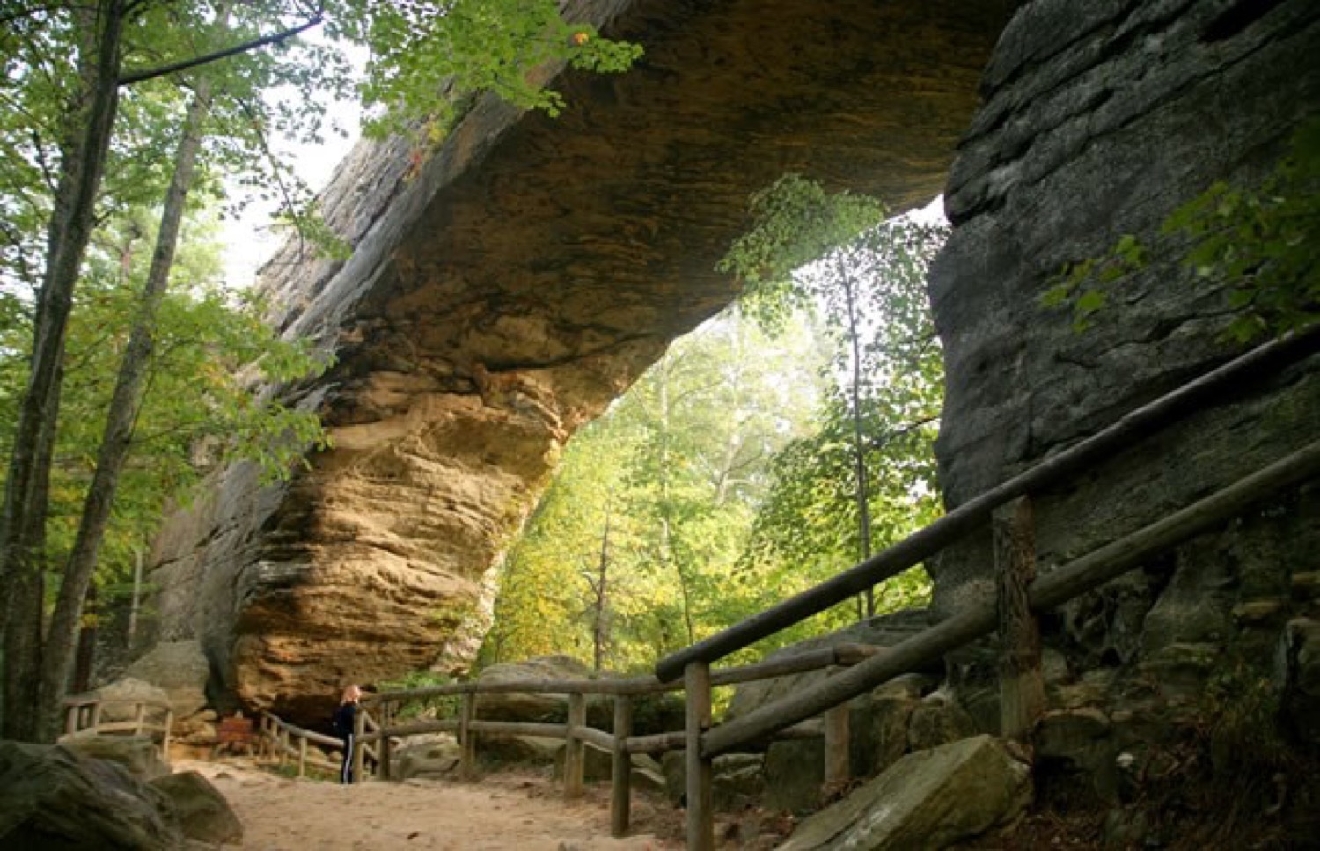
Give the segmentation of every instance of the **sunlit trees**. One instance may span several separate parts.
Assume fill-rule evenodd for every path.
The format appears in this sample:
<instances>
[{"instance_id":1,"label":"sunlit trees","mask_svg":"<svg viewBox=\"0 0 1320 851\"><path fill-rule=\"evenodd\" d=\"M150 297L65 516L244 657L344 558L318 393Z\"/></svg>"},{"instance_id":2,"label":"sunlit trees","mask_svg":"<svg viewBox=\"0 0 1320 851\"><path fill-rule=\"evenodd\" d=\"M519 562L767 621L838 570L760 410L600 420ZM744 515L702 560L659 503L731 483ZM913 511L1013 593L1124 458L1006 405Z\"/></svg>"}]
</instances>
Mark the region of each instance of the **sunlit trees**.
<instances>
[{"instance_id":1,"label":"sunlit trees","mask_svg":"<svg viewBox=\"0 0 1320 851\"><path fill-rule=\"evenodd\" d=\"M334 236L316 225L306 192L270 152L275 135L315 138L323 129L315 92L347 89L346 65L334 50L296 42L293 37L318 25L362 40L374 57L366 95L392 129L425 127L431 136L445 116L423 106L439 102L442 83L460 100L469 91L493 90L521 106L554 110L562 101L527 76L536 66L563 60L598 70L618 70L632 60L638 49L597 38L593 29L564 22L553 0L397 4L358 0L311 5L291 0L166 3L161 0L97 0L89 4L5 2L0 8L5 75L0 84L0 131L10 155L0 167L0 214L4 221L0 266L5 316L31 333L30 345L14 347L26 368L8 365L22 390L11 390L14 418L0 527L0 576L5 588L3 733L24 740L52 734L52 714L66 682L71 643L129 449L184 208L194 187L219 197L234 176L281 201L284 216L322 248L335 248ZM49 547L49 508L68 366L66 345L80 284L86 283L88 248L99 229L157 206L164 211L144 291L129 315L133 322L95 469L84 503L83 520L68 558ZM289 434L273 441L262 426L251 453L278 473L288 471L282 448L304 445L319 432L313 423L276 407L262 413ZM260 367L276 381L289 381L316 367L304 359L282 359L267 347ZM52 620L46 621L49 580L61 580ZM451 62L433 63L436 44ZM129 252L119 258L126 269L137 259ZM498 33L499 52L483 51Z\"/></svg>"},{"instance_id":2,"label":"sunlit trees","mask_svg":"<svg viewBox=\"0 0 1320 851\"><path fill-rule=\"evenodd\" d=\"M770 484L767 467L777 451L796 436L820 397L818 362L808 327L797 326L779 342L771 342L735 309L678 342L610 411L571 440L558 475L504 568L495 624L483 650L486 662L554 652L591 660L601 633L605 668L643 669L671 651L751 613L752 595L733 581L733 572L759 503ZM597 591L602 563L608 576L602 612Z\"/></svg>"},{"instance_id":3,"label":"sunlit trees","mask_svg":"<svg viewBox=\"0 0 1320 851\"><path fill-rule=\"evenodd\" d=\"M942 397L942 361L925 291L926 267L946 237L944 227L900 219L885 223L885 209L877 200L846 193L830 195L820 185L790 174L752 199L753 228L736 242L721 265L744 280L749 310L768 328L780 327L791 309L807 310L818 316L832 347L830 391L817 419L817 432L788 446L774 462L775 485L758 516L755 533L743 561L746 582L770 591L769 603L837 573L929 522L937 512L933 447ZM878 606L874 590L866 595L864 615L920 601L927 587L919 571L896 578L881 588Z\"/></svg>"}]
</instances>

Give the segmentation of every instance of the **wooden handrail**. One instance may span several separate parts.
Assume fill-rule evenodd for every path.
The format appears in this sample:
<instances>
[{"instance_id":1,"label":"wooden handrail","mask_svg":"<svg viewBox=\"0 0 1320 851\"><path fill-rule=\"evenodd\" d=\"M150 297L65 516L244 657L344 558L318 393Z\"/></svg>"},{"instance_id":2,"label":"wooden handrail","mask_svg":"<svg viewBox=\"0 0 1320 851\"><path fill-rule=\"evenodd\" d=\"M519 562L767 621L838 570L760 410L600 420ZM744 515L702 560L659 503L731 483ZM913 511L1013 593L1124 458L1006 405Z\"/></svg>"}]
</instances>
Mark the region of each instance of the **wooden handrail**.
<instances>
[{"instance_id":1,"label":"wooden handrail","mask_svg":"<svg viewBox=\"0 0 1320 851\"><path fill-rule=\"evenodd\" d=\"M1032 611L1047 611L1148 561L1151 557L1231 519L1262 499L1320 476L1320 440L1214 494L1136 532L1037 578L1029 592ZM701 756L708 759L767 736L777 730L826 711L893 678L942 657L946 653L993 632L998 621L994 601L986 600L859 664L804 691L760 707L745 716L710 730L701 738Z\"/></svg>"},{"instance_id":2,"label":"wooden handrail","mask_svg":"<svg viewBox=\"0 0 1320 851\"><path fill-rule=\"evenodd\" d=\"M443 696L470 694L596 694L618 696L631 696L680 691L683 684L676 682L662 682L652 676L637 678L500 681L494 682L477 681L426 687L419 689L365 694L361 701L366 706ZM856 643L844 643L757 663L712 670L712 686L723 686L817 670L836 665L850 665L879 652L883 652L883 648Z\"/></svg>"},{"instance_id":3,"label":"wooden handrail","mask_svg":"<svg viewBox=\"0 0 1320 851\"><path fill-rule=\"evenodd\" d=\"M1191 413L1217 394L1243 391L1246 378L1278 368L1320 350L1320 324L1257 347L1148 404L1134 409L1110 426L973 499L886 550L820 584L661 660L656 666L656 678L665 682L677 680L689 663L715 661L823 611L923 561L987 521L996 508L1014 498L1049 487Z\"/></svg>"}]
</instances>

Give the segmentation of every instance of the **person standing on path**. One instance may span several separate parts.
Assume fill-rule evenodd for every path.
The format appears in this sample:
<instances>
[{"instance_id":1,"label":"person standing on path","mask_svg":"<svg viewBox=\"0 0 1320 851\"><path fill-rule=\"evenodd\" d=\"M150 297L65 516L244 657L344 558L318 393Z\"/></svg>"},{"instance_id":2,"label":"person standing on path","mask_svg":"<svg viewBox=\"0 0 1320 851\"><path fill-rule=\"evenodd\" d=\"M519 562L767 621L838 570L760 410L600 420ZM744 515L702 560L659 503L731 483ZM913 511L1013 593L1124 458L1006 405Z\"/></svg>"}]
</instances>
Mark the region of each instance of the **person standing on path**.
<instances>
[{"instance_id":1,"label":"person standing on path","mask_svg":"<svg viewBox=\"0 0 1320 851\"><path fill-rule=\"evenodd\" d=\"M340 778L340 784L350 784L354 782L352 769L353 765L354 732L359 699L362 693L358 685L349 685L342 694L341 702L334 715L333 724L335 733L339 736L343 744Z\"/></svg>"}]
</instances>

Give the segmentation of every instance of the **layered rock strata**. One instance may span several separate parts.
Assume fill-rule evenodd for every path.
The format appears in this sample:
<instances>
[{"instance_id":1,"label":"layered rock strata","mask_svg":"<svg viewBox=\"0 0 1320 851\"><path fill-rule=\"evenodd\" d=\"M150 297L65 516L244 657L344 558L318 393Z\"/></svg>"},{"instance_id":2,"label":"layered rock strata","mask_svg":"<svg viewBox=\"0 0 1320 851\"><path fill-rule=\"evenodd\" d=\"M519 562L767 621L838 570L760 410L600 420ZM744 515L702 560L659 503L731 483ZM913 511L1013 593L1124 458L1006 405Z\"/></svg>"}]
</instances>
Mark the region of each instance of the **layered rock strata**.
<instances>
[{"instance_id":1,"label":"layered rock strata","mask_svg":"<svg viewBox=\"0 0 1320 851\"><path fill-rule=\"evenodd\" d=\"M199 639L212 667L214 691L297 717L319 719L344 681L373 681L429 666L462 667L479 630L486 578L538 495L568 436L627 388L670 342L730 302L735 286L713 267L745 224L746 197L786 172L799 171L830 186L875 193L902 210L938 193L955 145L975 106L977 80L1010 4L997 0L896 3L877 0L726 0L720 3L589 0L574 5L570 14L644 46L646 54L633 71L613 78L564 73L554 79L570 105L559 118L520 113L491 99L479 99L436 154L423 163L401 142L358 147L322 201L329 222L356 247L345 264L310 259L291 243L268 268L266 287L278 299L275 319L288 334L314 339L337 360L329 373L300 397L321 412L334 442L286 487L262 488L248 468L227 469L192 513L173 522L156 548L160 640Z\"/></svg>"},{"instance_id":2,"label":"layered rock strata","mask_svg":"<svg viewBox=\"0 0 1320 851\"><path fill-rule=\"evenodd\" d=\"M945 201L955 229L932 274L931 295L946 355L948 386L939 448L941 483L950 507L972 498L1241 351L1223 333L1231 317L1228 293L1177 262L1187 243L1159 233L1162 220L1217 179L1250 186L1273 166L1296 128L1320 110L1320 7L1306 0L1261 3L1175 0L1090 3L1038 0L1024 5L1004 34L985 76L986 100L961 147ZM1201 711L1211 677L1265 677L1276 692L1299 673L1272 668L1316 614L1315 594L1302 592L1320 541L1320 509L1314 487L1281 498L1065 607L1050 623L1064 673L1051 684L1054 698L1072 712L1099 705L1106 732L1098 760L1108 766L1154 707ZM1067 485L1035 497L1039 557L1044 570L1115 540L1314 441L1320 416L1320 358L1313 357L1225 395L1197 414L1122 452ZM1065 262L1104 256L1122 235L1131 233L1153 245L1149 266L1107 287L1108 303L1080 333L1069 311L1043 308L1039 300ZM994 591L988 531L935 560L936 609L945 614ZM964 653L955 660L954 673L987 727L996 724L991 657Z\"/></svg>"}]
</instances>

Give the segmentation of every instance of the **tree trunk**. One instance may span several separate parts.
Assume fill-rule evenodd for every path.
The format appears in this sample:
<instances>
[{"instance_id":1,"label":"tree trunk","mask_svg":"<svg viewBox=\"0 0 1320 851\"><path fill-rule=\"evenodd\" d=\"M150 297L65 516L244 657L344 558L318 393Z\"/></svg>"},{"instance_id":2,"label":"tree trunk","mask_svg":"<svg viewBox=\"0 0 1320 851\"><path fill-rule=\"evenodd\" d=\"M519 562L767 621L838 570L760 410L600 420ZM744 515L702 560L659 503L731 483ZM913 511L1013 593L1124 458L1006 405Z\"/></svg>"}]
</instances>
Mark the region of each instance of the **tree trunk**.
<instances>
[{"instance_id":1,"label":"tree trunk","mask_svg":"<svg viewBox=\"0 0 1320 851\"><path fill-rule=\"evenodd\" d=\"M859 562L867 560L871 554L871 534L869 510L869 484L866 465L865 444L862 421L861 400L862 365L859 323L854 280L840 257L838 272L843 283L847 309L849 341L852 349L851 410L853 425L853 450L855 466L855 498L858 512L859 552ZM865 613L868 618L875 615L874 587L869 587L865 594Z\"/></svg>"},{"instance_id":2,"label":"tree trunk","mask_svg":"<svg viewBox=\"0 0 1320 851\"><path fill-rule=\"evenodd\" d=\"M87 35L79 59L80 90L68 113L53 211L48 227L46 268L34 318L34 341L29 383L20 406L0 522L0 570L9 604L5 621L4 717L0 732L6 738L34 740L38 731L42 555L37 546L44 541L48 482L69 313L82 262L94 223L95 203L99 191L117 107L122 34L129 0L100 0L87 14Z\"/></svg>"},{"instance_id":3,"label":"tree trunk","mask_svg":"<svg viewBox=\"0 0 1320 851\"><path fill-rule=\"evenodd\" d=\"M41 685L44 732L49 739L58 734L59 707L66 691L82 610L106 530L119 477L130 450L134 426L140 408L153 349L156 316L168 286L188 193L194 181L196 160L210 106L210 85L204 77L196 82L177 151L174 170L163 207L160 227L143 293L120 368L98 454L96 470L86 497L80 524L64 575L45 647Z\"/></svg>"},{"instance_id":4,"label":"tree trunk","mask_svg":"<svg viewBox=\"0 0 1320 851\"><path fill-rule=\"evenodd\" d=\"M603 667L603 660L605 648L608 642L608 631L606 621L608 598L608 589L607 585L609 557L610 516L607 512L601 540L596 580L592 587L595 592L593 634L593 671L599 675Z\"/></svg>"}]
</instances>

